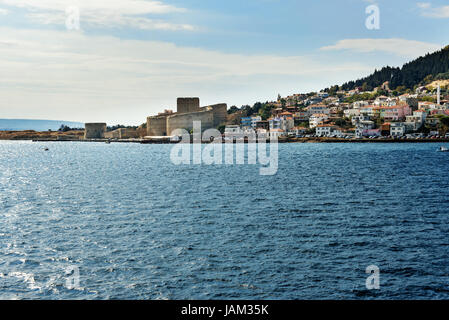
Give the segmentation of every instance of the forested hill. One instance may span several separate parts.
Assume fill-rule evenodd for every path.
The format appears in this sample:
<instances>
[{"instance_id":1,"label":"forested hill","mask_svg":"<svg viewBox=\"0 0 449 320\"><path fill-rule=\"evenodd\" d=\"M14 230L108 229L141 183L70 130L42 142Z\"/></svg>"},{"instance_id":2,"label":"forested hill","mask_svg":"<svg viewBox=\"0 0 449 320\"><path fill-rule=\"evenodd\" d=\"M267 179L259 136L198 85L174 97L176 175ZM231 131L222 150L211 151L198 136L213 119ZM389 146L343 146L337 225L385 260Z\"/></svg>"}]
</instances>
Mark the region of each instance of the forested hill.
<instances>
[{"instance_id":1,"label":"forested hill","mask_svg":"<svg viewBox=\"0 0 449 320\"><path fill-rule=\"evenodd\" d=\"M449 46L444 47L446 48L431 54L428 54L413 61L405 64L402 68L385 67L380 70L376 70L373 74L365 78L343 84L339 89L346 90L352 90L358 87L365 87L368 91L381 85L386 81L390 81L390 89L393 90L401 86L412 89L418 85L425 85L433 80L438 80L449 79Z\"/></svg>"}]
</instances>

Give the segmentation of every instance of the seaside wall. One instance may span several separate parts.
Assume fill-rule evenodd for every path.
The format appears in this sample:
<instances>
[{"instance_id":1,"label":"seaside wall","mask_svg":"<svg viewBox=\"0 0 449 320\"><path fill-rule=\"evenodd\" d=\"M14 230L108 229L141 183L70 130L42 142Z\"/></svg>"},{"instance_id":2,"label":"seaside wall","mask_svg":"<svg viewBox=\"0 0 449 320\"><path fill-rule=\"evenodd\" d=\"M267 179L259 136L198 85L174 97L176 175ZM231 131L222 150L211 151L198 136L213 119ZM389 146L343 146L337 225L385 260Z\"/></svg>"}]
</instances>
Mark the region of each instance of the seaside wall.
<instances>
[{"instance_id":1,"label":"seaside wall","mask_svg":"<svg viewBox=\"0 0 449 320\"><path fill-rule=\"evenodd\" d=\"M167 116L156 116L154 117L148 117L147 120L147 135L150 136L165 136L168 134L167 127Z\"/></svg>"},{"instance_id":2,"label":"seaside wall","mask_svg":"<svg viewBox=\"0 0 449 320\"><path fill-rule=\"evenodd\" d=\"M167 134L171 135L172 132L177 129L185 129L189 131L193 129L193 121L201 121L201 125L202 131L209 129L214 127L214 111L211 109L207 110L203 110L198 112L187 113L183 114L177 114L167 117Z\"/></svg>"},{"instance_id":3,"label":"seaside wall","mask_svg":"<svg viewBox=\"0 0 449 320\"><path fill-rule=\"evenodd\" d=\"M178 98L177 101L177 112L180 113L188 113L200 111L200 100L197 96L193 98Z\"/></svg>"},{"instance_id":4,"label":"seaside wall","mask_svg":"<svg viewBox=\"0 0 449 320\"><path fill-rule=\"evenodd\" d=\"M227 104L217 104L215 105L207 106L213 110L214 116L214 126L215 128L222 124L226 123L227 119Z\"/></svg>"},{"instance_id":5,"label":"seaside wall","mask_svg":"<svg viewBox=\"0 0 449 320\"><path fill-rule=\"evenodd\" d=\"M104 138L107 127L106 123L86 123L85 126L85 132L84 139L100 139Z\"/></svg>"},{"instance_id":6,"label":"seaside wall","mask_svg":"<svg viewBox=\"0 0 449 320\"><path fill-rule=\"evenodd\" d=\"M137 130L129 128L119 128L119 129L105 133L105 138L112 139L123 139L138 138L139 136Z\"/></svg>"},{"instance_id":7,"label":"seaside wall","mask_svg":"<svg viewBox=\"0 0 449 320\"><path fill-rule=\"evenodd\" d=\"M117 139L121 138L119 136L119 132L116 130L112 131L105 132L104 137L104 138L109 139Z\"/></svg>"}]
</instances>

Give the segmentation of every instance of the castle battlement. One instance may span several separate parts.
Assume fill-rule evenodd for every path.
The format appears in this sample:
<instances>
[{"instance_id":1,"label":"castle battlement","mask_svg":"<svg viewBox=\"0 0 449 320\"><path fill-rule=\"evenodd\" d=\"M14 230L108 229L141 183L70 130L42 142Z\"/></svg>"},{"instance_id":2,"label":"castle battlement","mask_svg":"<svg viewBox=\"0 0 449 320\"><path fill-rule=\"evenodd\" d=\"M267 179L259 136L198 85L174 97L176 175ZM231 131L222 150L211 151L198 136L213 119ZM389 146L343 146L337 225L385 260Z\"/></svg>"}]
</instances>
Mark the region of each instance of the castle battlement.
<instances>
[{"instance_id":1,"label":"castle battlement","mask_svg":"<svg viewBox=\"0 0 449 320\"><path fill-rule=\"evenodd\" d=\"M221 124L226 123L227 113L227 104L218 104L204 107L200 107L200 98L177 98L177 112L169 114L160 114L156 116L147 117L147 136L169 136L175 129L184 129L188 131L193 130L193 121L201 121L202 130L205 130L218 127Z\"/></svg>"}]
</instances>

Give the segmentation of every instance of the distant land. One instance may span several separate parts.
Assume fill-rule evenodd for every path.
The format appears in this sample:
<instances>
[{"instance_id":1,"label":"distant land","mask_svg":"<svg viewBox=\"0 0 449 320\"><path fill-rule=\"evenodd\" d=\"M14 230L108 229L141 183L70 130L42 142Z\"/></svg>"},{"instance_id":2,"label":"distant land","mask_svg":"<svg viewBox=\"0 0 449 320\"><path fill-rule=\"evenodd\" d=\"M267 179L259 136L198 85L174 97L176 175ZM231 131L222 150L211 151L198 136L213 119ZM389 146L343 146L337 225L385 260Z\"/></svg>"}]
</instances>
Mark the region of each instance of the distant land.
<instances>
[{"instance_id":1,"label":"distant land","mask_svg":"<svg viewBox=\"0 0 449 320\"><path fill-rule=\"evenodd\" d=\"M46 131L50 130L55 131L59 129L61 125L65 125L71 128L84 128L84 123L67 121L51 120L42 120L20 119L0 119L0 131L21 131L25 130Z\"/></svg>"}]
</instances>

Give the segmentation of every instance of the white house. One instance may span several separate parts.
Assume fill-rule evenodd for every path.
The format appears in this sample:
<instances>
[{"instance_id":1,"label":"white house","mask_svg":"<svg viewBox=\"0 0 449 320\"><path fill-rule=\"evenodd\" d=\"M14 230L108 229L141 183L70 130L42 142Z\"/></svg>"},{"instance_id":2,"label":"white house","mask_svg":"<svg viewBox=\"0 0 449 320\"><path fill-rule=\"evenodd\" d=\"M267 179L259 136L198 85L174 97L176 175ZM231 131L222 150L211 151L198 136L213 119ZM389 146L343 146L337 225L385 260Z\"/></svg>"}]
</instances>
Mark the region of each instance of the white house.
<instances>
[{"instance_id":1,"label":"white house","mask_svg":"<svg viewBox=\"0 0 449 320\"><path fill-rule=\"evenodd\" d=\"M318 125L315 129L316 129L316 135L320 137L329 137L332 135L336 135L339 133L341 134L341 130L340 130L337 129L339 128L334 125L331 125L326 124L322 125ZM334 131L337 131L338 130L338 132L338 133Z\"/></svg>"},{"instance_id":2,"label":"white house","mask_svg":"<svg viewBox=\"0 0 449 320\"><path fill-rule=\"evenodd\" d=\"M390 135L393 136L401 136L405 135L406 131L406 127L404 123L400 122L392 122L390 125Z\"/></svg>"},{"instance_id":3,"label":"white house","mask_svg":"<svg viewBox=\"0 0 449 320\"><path fill-rule=\"evenodd\" d=\"M275 117L277 118L272 118L268 119L270 131L276 129L280 129L284 131L287 131L294 127L294 121L293 117Z\"/></svg>"},{"instance_id":4,"label":"white house","mask_svg":"<svg viewBox=\"0 0 449 320\"><path fill-rule=\"evenodd\" d=\"M269 136L268 131L268 130L262 128L258 128L257 130L256 128L256 133L258 138L265 138L263 137L267 138Z\"/></svg>"},{"instance_id":5,"label":"white house","mask_svg":"<svg viewBox=\"0 0 449 320\"><path fill-rule=\"evenodd\" d=\"M308 121L309 119L309 113L305 111L299 111L294 114L294 118L298 121Z\"/></svg>"},{"instance_id":6,"label":"white house","mask_svg":"<svg viewBox=\"0 0 449 320\"><path fill-rule=\"evenodd\" d=\"M344 115L346 118L350 118L355 116L359 116L360 114L360 110L358 109L346 109L348 110L344 110Z\"/></svg>"},{"instance_id":7,"label":"white house","mask_svg":"<svg viewBox=\"0 0 449 320\"><path fill-rule=\"evenodd\" d=\"M330 109L325 105L309 105L311 106L307 107L307 110L309 114L309 116L315 114L324 114L329 115L330 113Z\"/></svg>"},{"instance_id":8,"label":"white house","mask_svg":"<svg viewBox=\"0 0 449 320\"><path fill-rule=\"evenodd\" d=\"M241 127L237 125L228 125L230 126L226 126L225 131L225 136L228 137L239 137L243 136L244 132L243 129L239 128Z\"/></svg>"},{"instance_id":9,"label":"white house","mask_svg":"<svg viewBox=\"0 0 449 320\"><path fill-rule=\"evenodd\" d=\"M360 123L366 121L370 121L370 117L367 116L363 114L361 114L357 116L353 116L351 120L352 124L353 125L355 126Z\"/></svg>"},{"instance_id":10,"label":"white house","mask_svg":"<svg viewBox=\"0 0 449 320\"><path fill-rule=\"evenodd\" d=\"M262 117L260 116L252 116L251 119L251 125L254 130L257 126L257 122L258 122L262 121Z\"/></svg>"},{"instance_id":11,"label":"white house","mask_svg":"<svg viewBox=\"0 0 449 320\"><path fill-rule=\"evenodd\" d=\"M281 129L273 129L269 131L269 134L270 138L276 138L276 139L282 136L285 136L286 135L286 131L285 131Z\"/></svg>"},{"instance_id":12,"label":"white house","mask_svg":"<svg viewBox=\"0 0 449 320\"><path fill-rule=\"evenodd\" d=\"M362 106L364 107L360 108L360 114L363 114L370 117L374 116L374 107L376 106L370 105L366 106Z\"/></svg>"},{"instance_id":13,"label":"white house","mask_svg":"<svg viewBox=\"0 0 449 320\"><path fill-rule=\"evenodd\" d=\"M307 130L306 128L300 127L295 127L293 128L288 131L288 135L293 135L295 136L304 135Z\"/></svg>"},{"instance_id":14,"label":"white house","mask_svg":"<svg viewBox=\"0 0 449 320\"><path fill-rule=\"evenodd\" d=\"M365 106L369 105L369 102L367 101L357 101L353 103L352 106L354 109L358 109Z\"/></svg>"},{"instance_id":15,"label":"white house","mask_svg":"<svg viewBox=\"0 0 449 320\"><path fill-rule=\"evenodd\" d=\"M415 117L419 118L422 123L424 123L427 117L427 112L424 110L416 110L418 111L414 111L413 114Z\"/></svg>"},{"instance_id":16,"label":"white house","mask_svg":"<svg viewBox=\"0 0 449 320\"><path fill-rule=\"evenodd\" d=\"M360 138L364 136L368 131L373 129L375 125L376 124L372 121L359 121L356 126L355 134L357 138Z\"/></svg>"},{"instance_id":17,"label":"white house","mask_svg":"<svg viewBox=\"0 0 449 320\"><path fill-rule=\"evenodd\" d=\"M309 124L310 128L314 128L321 124L322 124L329 119L329 116L326 114L313 114L313 115L309 117Z\"/></svg>"}]
</instances>

